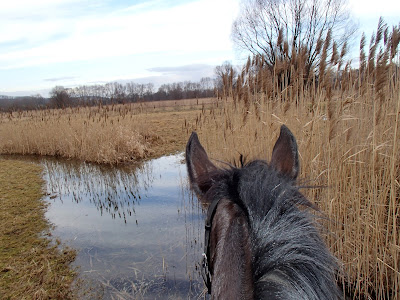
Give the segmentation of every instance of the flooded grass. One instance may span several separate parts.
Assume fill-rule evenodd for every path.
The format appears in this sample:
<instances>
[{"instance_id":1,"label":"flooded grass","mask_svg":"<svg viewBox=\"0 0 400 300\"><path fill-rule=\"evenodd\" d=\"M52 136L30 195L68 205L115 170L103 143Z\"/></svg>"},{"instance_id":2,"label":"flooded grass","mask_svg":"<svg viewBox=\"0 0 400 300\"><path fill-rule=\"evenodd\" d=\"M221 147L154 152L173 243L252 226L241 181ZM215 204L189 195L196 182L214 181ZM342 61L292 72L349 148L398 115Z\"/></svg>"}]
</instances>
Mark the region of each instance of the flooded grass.
<instances>
[{"instance_id":1,"label":"flooded grass","mask_svg":"<svg viewBox=\"0 0 400 300\"><path fill-rule=\"evenodd\" d=\"M204 289L198 266L203 248L203 209L189 190L186 178L186 166L182 164L183 154L168 156L134 165L115 167L79 162L45 159L41 161L45 171L46 190L50 193L46 200L51 204L46 215L55 226L53 234L78 251L74 265L79 266L79 276L88 286L97 291L102 299L183 299L203 297Z\"/></svg>"},{"instance_id":2,"label":"flooded grass","mask_svg":"<svg viewBox=\"0 0 400 300\"><path fill-rule=\"evenodd\" d=\"M185 179L180 178L171 184L167 171L162 177L161 182L179 186L171 207L167 205L160 207L141 204L147 196L147 189L152 185L151 172L146 163L120 164L118 168L110 167L111 160L104 164L81 163L86 161L102 162L93 159L55 152L57 159L52 160L49 156L57 145L64 149L78 144L66 141L69 146L65 148L60 140L46 140L46 136L54 138L68 135L47 131L56 130L64 131L70 129L77 134L86 130L73 130L75 125L92 126L113 131L113 124L120 127L125 125L140 131L150 149L143 158L149 159L183 150L187 139L184 124L197 116L203 106L195 104L191 101L182 106L172 107L158 105L154 107L148 105L127 107L123 105L113 107L81 108L75 111L69 109L40 112L18 112L8 115L3 113L0 118L0 152L28 154L26 158L15 156L8 156L4 163L9 162L13 159L22 159L21 165L34 166L28 161L33 161L40 164L43 157L47 157L47 163L42 165L49 177L44 177L48 184L48 203L58 201L65 204L64 208L73 203L77 208L89 199L90 205L102 219L118 223L119 231L113 235L118 241L111 241L107 247L78 245L76 236L68 237L61 235L62 225L58 224L63 221L73 225L77 221L69 216L63 219L62 214L51 218L51 207L47 217L55 227L51 234L67 245L77 250L78 255L72 267L78 267L79 281L79 288L74 288L74 294L69 287L76 273L67 267L74 261L75 252L69 249L63 254L66 258L64 263L65 269L56 270L63 279L64 289L56 288L63 296L55 296L38 282L37 287L40 291L38 295L38 299L49 297L66 299L76 297L80 299L106 298L140 299L169 298L173 299L186 298L191 295L202 295L203 284L200 280L196 264L199 260L201 249L200 237L203 225L199 225L201 210L197 212L197 218L193 213L193 207L198 204L185 187ZM10 270L6 258L1 262L2 280L9 280L9 285L3 284L0 289L10 289L10 298L17 298L32 294L28 288L18 292L10 288L19 280ZM161 217L156 212L168 213L180 225L171 227L171 222L162 225L169 231L160 231L158 238L142 228L150 228L152 224L146 224L150 218L160 223ZM120 233L128 226L139 229L140 234L122 236L127 241L134 241L132 245L124 250L115 246L121 240ZM163 246L139 247L139 244L147 245L154 238L167 241ZM82 160L76 163L68 159L68 170L54 161L66 162L60 156L70 159L74 157ZM88 114L98 117L93 124L85 125L83 118ZM168 192L167 186L151 197L162 200ZM89 149L98 149L99 141L95 146L85 145L76 152L82 154ZM20 146L22 150L4 151L4 144ZM138 185L136 172L131 169L138 169L141 177L140 193L135 189ZM44 221L47 225L35 227L37 233L48 230L49 224ZM1 167L5 179L12 170L8 167ZM87 235L102 238L97 228ZM24 210L18 204L15 211L9 211L10 216ZM26 201L39 199L42 194L37 196L27 195ZM47 237L48 233L41 242L50 247L51 241ZM29 270L25 269L20 272L25 278L29 278ZM101 227L102 221L94 220L93 226ZM136 161L141 157L129 157L129 162ZM146 220L140 219L144 212L149 216ZM120 266L130 265L130 269L121 270ZM105 147L112 147L109 141L104 141ZM47 206L41 203L42 214ZM71 134L72 140L76 141L77 135ZM70 272L72 277L66 277L65 272ZM34 137L37 132L43 139ZM1 189L0 198L6 193ZM115 182L123 183L116 188ZM40 154L35 158L29 154ZM7 294L1 290L0 295ZM39 170L36 176L41 176Z\"/></svg>"},{"instance_id":3,"label":"flooded grass","mask_svg":"<svg viewBox=\"0 0 400 300\"><path fill-rule=\"evenodd\" d=\"M65 247L61 250L58 244L53 245L48 237L50 225L44 216L46 205L41 199L43 195L41 173L41 167L31 163L12 160L0 160L0 286L0 295L2 299L25 299L29 296L33 299L73 299L71 285L76 275L75 271L69 268L69 264L74 260L76 254L74 250Z\"/></svg>"}]
</instances>

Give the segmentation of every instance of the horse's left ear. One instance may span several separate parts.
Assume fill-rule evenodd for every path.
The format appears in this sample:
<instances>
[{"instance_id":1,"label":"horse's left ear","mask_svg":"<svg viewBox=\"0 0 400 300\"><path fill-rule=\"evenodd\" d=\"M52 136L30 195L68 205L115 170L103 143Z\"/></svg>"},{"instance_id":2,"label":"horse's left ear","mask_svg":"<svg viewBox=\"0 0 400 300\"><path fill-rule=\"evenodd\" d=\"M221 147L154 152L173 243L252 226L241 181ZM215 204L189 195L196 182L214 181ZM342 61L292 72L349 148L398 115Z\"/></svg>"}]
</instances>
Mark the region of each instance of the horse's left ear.
<instances>
[{"instance_id":1,"label":"horse's left ear","mask_svg":"<svg viewBox=\"0 0 400 300\"><path fill-rule=\"evenodd\" d=\"M297 178L299 171L299 162L297 145L296 140L291 131L284 125L282 125L280 130L280 134L277 140L273 149L272 156L270 164L278 171L283 174L295 180Z\"/></svg>"},{"instance_id":2,"label":"horse's left ear","mask_svg":"<svg viewBox=\"0 0 400 300\"><path fill-rule=\"evenodd\" d=\"M206 152L200 143L196 132L193 132L190 137L186 147L186 161L188 172L189 180L192 187L196 193L200 196L206 193L212 184L212 177L217 175L219 169L210 161Z\"/></svg>"}]
</instances>

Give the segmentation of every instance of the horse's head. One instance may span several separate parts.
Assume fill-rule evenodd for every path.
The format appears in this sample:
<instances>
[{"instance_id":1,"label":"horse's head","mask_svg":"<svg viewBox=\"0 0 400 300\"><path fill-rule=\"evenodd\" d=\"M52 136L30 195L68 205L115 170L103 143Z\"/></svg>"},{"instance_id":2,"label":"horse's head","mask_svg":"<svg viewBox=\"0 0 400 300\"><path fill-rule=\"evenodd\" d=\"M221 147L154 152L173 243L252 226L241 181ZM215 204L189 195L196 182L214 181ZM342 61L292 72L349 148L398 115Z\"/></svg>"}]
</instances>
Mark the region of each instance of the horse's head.
<instances>
[{"instance_id":1,"label":"horse's head","mask_svg":"<svg viewBox=\"0 0 400 300\"><path fill-rule=\"evenodd\" d=\"M307 210L300 208L313 206L299 191L295 184L299 171L299 160L296 140L288 128L283 125L278 138L274 146L270 163L259 160L253 161L239 168L233 167L223 169L218 167L211 162L196 133L192 133L186 148L186 160L190 184L202 202L209 205L205 227L204 278L213 299L336 299L338 294L334 275L337 269L336 261L326 248L315 227L313 217Z\"/></svg>"},{"instance_id":2,"label":"horse's head","mask_svg":"<svg viewBox=\"0 0 400 300\"><path fill-rule=\"evenodd\" d=\"M224 178L226 174L226 170L218 168L212 163L203 147L199 141L197 134L193 132L189 139L186 149L186 162L188 170L189 179L192 189L194 190L201 200L208 202L214 200L205 198L206 194L213 185L218 184L220 180ZM297 178L299 171L299 163L297 145L295 138L289 129L284 125L281 126L280 135L273 149L270 165L278 172L282 175L294 180Z\"/></svg>"}]
</instances>

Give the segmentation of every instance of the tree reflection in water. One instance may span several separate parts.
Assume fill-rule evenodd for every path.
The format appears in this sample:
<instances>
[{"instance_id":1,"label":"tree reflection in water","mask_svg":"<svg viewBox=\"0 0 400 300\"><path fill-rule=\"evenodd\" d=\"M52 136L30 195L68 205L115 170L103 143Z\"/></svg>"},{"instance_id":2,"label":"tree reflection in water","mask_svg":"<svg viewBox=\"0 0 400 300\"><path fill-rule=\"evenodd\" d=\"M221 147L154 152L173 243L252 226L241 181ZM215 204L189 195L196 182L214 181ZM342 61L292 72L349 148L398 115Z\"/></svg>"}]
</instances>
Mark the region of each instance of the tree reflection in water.
<instances>
[{"instance_id":1,"label":"tree reflection in water","mask_svg":"<svg viewBox=\"0 0 400 300\"><path fill-rule=\"evenodd\" d=\"M152 175L152 169L148 163L142 163L131 166L119 167L105 166L87 163L46 160L42 163L45 169L45 178L47 185L47 190L51 198L59 197L59 200L63 201L65 197L71 198L77 203L82 202L84 198L89 200L99 211L102 216L105 213L109 214L114 218L118 217L123 218L125 223L127 222L127 216L132 216L135 212L135 205L139 204L141 197L140 193L145 193L151 185L154 179Z\"/></svg>"},{"instance_id":2,"label":"tree reflection in water","mask_svg":"<svg viewBox=\"0 0 400 300\"><path fill-rule=\"evenodd\" d=\"M56 226L52 235L60 238L63 242L79 251L75 264L79 266L80 274L96 291L100 291L102 299L178 299L197 298L203 296L204 288L198 266L203 248L204 211L189 189L186 177L186 167L182 163L183 155L165 157L133 166L113 167L68 161L50 160L42 160L45 171L44 176L50 204L47 216Z\"/></svg>"}]
</instances>

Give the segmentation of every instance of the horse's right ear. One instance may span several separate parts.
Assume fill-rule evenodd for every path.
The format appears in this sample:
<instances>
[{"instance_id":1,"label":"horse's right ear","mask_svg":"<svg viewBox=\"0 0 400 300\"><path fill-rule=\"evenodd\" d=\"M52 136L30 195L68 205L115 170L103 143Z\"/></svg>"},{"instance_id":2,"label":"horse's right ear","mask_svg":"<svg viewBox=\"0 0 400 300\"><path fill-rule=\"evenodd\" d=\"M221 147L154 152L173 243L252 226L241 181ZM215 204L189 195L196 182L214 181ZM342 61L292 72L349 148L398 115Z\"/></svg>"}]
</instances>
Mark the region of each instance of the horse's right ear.
<instances>
[{"instance_id":1,"label":"horse's right ear","mask_svg":"<svg viewBox=\"0 0 400 300\"><path fill-rule=\"evenodd\" d=\"M207 154L204 149L200 143L196 132L192 132L186 147L186 161L188 172L189 179L192 189L200 196L206 193L212 184L212 177L216 175L217 171L219 170L209 159Z\"/></svg>"},{"instance_id":2,"label":"horse's right ear","mask_svg":"<svg viewBox=\"0 0 400 300\"><path fill-rule=\"evenodd\" d=\"M280 134L274 146L271 160L270 164L280 173L287 176L292 179L296 179L299 173L299 165L298 150L296 140L294 136L290 130L284 125L282 125L280 130Z\"/></svg>"}]
</instances>

